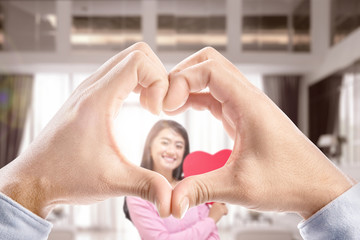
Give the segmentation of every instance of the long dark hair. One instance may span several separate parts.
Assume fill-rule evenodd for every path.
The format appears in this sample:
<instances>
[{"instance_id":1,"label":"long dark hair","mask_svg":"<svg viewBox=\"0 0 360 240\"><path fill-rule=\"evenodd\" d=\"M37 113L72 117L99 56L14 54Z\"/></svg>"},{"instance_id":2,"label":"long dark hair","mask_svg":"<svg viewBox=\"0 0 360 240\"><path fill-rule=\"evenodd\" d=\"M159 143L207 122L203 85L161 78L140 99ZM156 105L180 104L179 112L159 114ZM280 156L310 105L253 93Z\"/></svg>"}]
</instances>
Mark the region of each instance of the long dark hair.
<instances>
[{"instance_id":1,"label":"long dark hair","mask_svg":"<svg viewBox=\"0 0 360 240\"><path fill-rule=\"evenodd\" d=\"M153 170L153 160L151 154L151 149L152 143L154 139L159 133L161 130L169 128L173 130L177 133L181 135L185 142L183 158L180 165L175 169L173 171L172 175L174 179L179 180L183 180L183 162L185 158L189 153L190 149L188 135L186 130L183 126L176 122L171 120L160 120L153 126L148 135L145 144L142 158L141 167L151 170ZM124 200L123 210L126 217L131 221L128 207L126 201L126 196Z\"/></svg>"}]
</instances>

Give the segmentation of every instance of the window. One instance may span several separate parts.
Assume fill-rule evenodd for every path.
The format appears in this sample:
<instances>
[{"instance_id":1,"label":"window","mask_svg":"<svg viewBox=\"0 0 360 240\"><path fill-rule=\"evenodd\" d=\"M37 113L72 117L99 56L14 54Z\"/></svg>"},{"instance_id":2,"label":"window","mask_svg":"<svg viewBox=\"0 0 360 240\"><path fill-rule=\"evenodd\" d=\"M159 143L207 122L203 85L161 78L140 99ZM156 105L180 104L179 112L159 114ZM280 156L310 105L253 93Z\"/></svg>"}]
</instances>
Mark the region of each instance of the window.
<instances>
[{"instance_id":1,"label":"window","mask_svg":"<svg viewBox=\"0 0 360 240\"><path fill-rule=\"evenodd\" d=\"M55 51L55 39L57 23L55 1L47 1L35 0L31 1L21 0L8 1L2 0L0 3L0 49L7 51Z\"/></svg>"},{"instance_id":2,"label":"window","mask_svg":"<svg viewBox=\"0 0 360 240\"><path fill-rule=\"evenodd\" d=\"M241 36L242 47L244 51L279 51L306 52L310 52L310 0L293 1L270 0L244 0L243 7L242 35Z\"/></svg>"},{"instance_id":3,"label":"window","mask_svg":"<svg viewBox=\"0 0 360 240\"><path fill-rule=\"evenodd\" d=\"M71 38L71 42L74 49L83 49L90 48L94 49L101 48L118 50L126 48L136 42L141 41L142 37L140 32L141 24L140 16L127 16L123 17L119 16L109 17L95 17L73 16L73 25Z\"/></svg>"},{"instance_id":4,"label":"window","mask_svg":"<svg viewBox=\"0 0 360 240\"><path fill-rule=\"evenodd\" d=\"M346 138L342 146L342 151L343 155L342 164L349 166L360 166L360 109L360 74L359 76L360 65L355 64L344 71L343 79L343 83L341 88L340 115L339 113L340 134Z\"/></svg>"},{"instance_id":5,"label":"window","mask_svg":"<svg viewBox=\"0 0 360 240\"><path fill-rule=\"evenodd\" d=\"M158 3L159 10L158 15L158 27L157 42L158 50L168 51L179 50L184 50L195 51L207 46L211 46L221 51L226 49L227 40L226 29L225 4L221 1L217 0L175 1L168 1L160 0Z\"/></svg>"},{"instance_id":6,"label":"window","mask_svg":"<svg viewBox=\"0 0 360 240\"><path fill-rule=\"evenodd\" d=\"M294 52L309 52L310 50L310 0L304 0L306 1L301 1L294 10L294 11L291 17L292 17L292 29L293 33L292 40L293 47L292 48Z\"/></svg>"},{"instance_id":7,"label":"window","mask_svg":"<svg viewBox=\"0 0 360 240\"><path fill-rule=\"evenodd\" d=\"M355 66L354 82L353 101L353 107L352 111L354 115L352 125L353 123L353 128L352 130L354 134L354 142L352 147L353 149L353 158L357 163L360 167L360 61L358 61L358 62Z\"/></svg>"},{"instance_id":8,"label":"window","mask_svg":"<svg viewBox=\"0 0 360 240\"><path fill-rule=\"evenodd\" d=\"M121 50L133 44L142 40L140 11L141 7L141 1L138 0L134 1L74 1L73 4L72 27L71 34L71 44L73 49L98 49Z\"/></svg>"},{"instance_id":9,"label":"window","mask_svg":"<svg viewBox=\"0 0 360 240\"><path fill-rule=\"evenodd\" d=\"M309 116L310 138L315 144L319 144L319 140L322 135L330 135L332 138L331 143L327 143L328 146L323 146L322 150L332 159L337 163L344 167L360 166L360 86L360 64L358 63L350 66L343 70L337 72L323 80L310 86L309 91Z\"/></svg>"},{"instance_id":10,"label":"window","mask_svg":"<svg viewBox=\"0 0 360 240\"><path fill-rule=\"evenodd\" d=\"M332 23L331 42L333 45L338 43L347 36L360 26L360 2L357 0L332 0L331 4L332 10L332 17L331 21Z\"/></svg>"},{"instance_id":11,"label":"window","mask_svg":"<svg viewBox=\"0 0 360 240\"><path fill-rule=\"evenodd\" d=\"M286 51L288 47L289 39L287 27L287 16L244 16L243 21L243 30L242 41L244 50L279 50Z\"/></svg>"}]
</instances>

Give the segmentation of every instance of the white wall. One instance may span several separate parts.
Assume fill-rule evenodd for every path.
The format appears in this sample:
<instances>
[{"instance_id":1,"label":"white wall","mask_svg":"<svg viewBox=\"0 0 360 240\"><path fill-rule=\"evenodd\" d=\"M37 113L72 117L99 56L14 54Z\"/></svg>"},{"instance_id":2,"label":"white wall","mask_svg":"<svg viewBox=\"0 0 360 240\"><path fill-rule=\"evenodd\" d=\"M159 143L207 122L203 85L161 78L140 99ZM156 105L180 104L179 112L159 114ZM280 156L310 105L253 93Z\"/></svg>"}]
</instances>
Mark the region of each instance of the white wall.
<instances>
[{"instance_id":1,"label":"white wall","mask_svg":"<svg viewBox=\"0 0 360 240\"><path fill-rule=\"evenodd\" d=\"M320 64L310 72L307 76L307 80L308 84L312 84L329 75L335 72L351 65L356 61L360 59L360 27L358 29L351 33L348 37L344 39L339 43L332 47L328 50L320 61Z\"/></svg>"}]
</instances>

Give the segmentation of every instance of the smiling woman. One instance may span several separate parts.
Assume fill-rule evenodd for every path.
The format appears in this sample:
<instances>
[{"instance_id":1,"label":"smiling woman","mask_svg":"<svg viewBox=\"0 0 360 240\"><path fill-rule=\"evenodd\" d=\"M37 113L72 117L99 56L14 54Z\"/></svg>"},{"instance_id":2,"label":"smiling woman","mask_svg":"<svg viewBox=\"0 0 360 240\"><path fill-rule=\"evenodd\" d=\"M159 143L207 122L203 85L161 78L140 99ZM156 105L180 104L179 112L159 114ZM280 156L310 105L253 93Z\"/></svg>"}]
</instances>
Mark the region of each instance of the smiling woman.
<instances>
[{"instance_id":1,"label":"smiling woman","mask_svg":"<svg viewBox=\"0 0 360 240\"><path fill-rule=\"evenodd\" d=\"M145 144L141 165L143 167L158 172L167 178L170 183L182 179L182 163L185 157L189 152L189 144L188 135L184 127L174 121L168 120L161 120L156 123L150 131Z\"/></svg>"},{"instance_id":2,"label":"smiling woman","mask_svg":"<svg viewBox=\"0 0 360 240\"><path fill-rule=\"evenodd\" d=\"M171 216L164 219L160 217L155 207L152 203L136 197L127 197L124 204L124 212L127 218L132 221L139 232L141 239L219 239L216 223L227 213L227 207L221 203L216 203L210 208L205 204L200 205L190 209L181 219L177 219ZM142 167L159 173L164 176L173 187L183 178L183 163L184 159L189 153L189 145L188 134L184 127L172 120L162 120L157 122L149 132L145 145L141 165Z\"/></svg>"},{"instance_id":3,"label":"smiling woman","mask_svg":"<svg viewBox=\"0 0 360 240\"><path fill-rule=\"evenodd\" d=\"M184 153L184 144L185 146L184 138L176 132L174 130L166 128L166 129L161 130L157 136L153 141L153 143L150 149L154 167L154 171L160 173L164 176L171 181L173 177L172 173L173 169L178 169L180 164L182 164Z\"/></svg>"}]
</instances>

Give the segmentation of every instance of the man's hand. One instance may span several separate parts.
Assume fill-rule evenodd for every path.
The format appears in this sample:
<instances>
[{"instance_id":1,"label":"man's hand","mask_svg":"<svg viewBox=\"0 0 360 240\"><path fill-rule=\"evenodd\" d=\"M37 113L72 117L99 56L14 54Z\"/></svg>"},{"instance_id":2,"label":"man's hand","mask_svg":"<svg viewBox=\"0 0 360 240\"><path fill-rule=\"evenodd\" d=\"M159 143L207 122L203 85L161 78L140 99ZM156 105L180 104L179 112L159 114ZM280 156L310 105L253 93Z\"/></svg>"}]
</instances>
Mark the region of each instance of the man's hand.
<instances>
[{"instance_id":1,"label":"man's hand","mask_svg":"<svg viewBox=\"0 0 360 240\"><path fill-rule=\"evenodd\" d=\"M263 93L256 88L240 73L238 69L214 49L210 48L205 48L186 59L175 67L169 74L170 85L163 107L170 114L176 114L184 111L190 107L199 110L207 109L217 118L221 120L228 134L235 140L233 152L226 165L222 168L206 174L188 177L178 184L173 191L172 200L172 214L179 218L187 208L204 202L217 201L239 204L251 209L279 211L294 211L307 218L352 186L351 181L345 176L306 138L280 109ZM209 86L210 93L198 93Z\"/></svg>"},{"instance_id":2,"label":"man's hand","mask_svg":"<svg viewBox=\"0 0 360 240\"><path fill-rule=\"evenodd\" d=\"M315 212L352 186L352 182L337 169L295 126L268 97L248 82L238 69L212 48L206 48L184 60L169 75L170 87L166 71L159 60L147 45L140 43L132 46L112 58L80 85L47 126L24 153L5 167L0 170L0 191L40 216L45 217L54 205L61 203L74 204L90 204L112 197L124 195L136 195L156 203L161 216L166 217L171 213L179 218L187 207L210 201L216 201L240 204L251 209L281 211L296 211L306 219ZM190 107L200 110L209 109L214 116L222 121L226 130L235 141L234 148L229 160L223 168L206 174L186 178L175 187L174 192L164 177L159 174L133 165L127 161L117 146L114 135L114 120L124 100L132 90L140 93L140 103L153 113L158 113L162 108L173 114L179 113ZM206 87L210 88L210 93L197 93Z\"/></svg>"},{"instance_id":3,"label":"man's hand","mask_svg":"<svg viewBox=\"0 0 360 240\"><path fill-rule=\"evenodd\" d=\"M45 217L55 204L89 204L104 200L108 198L124 195L136 195L153 202L157 205L160 215L164 217L170 215L171 186L163 176L152 171L138 167L130 163L122 154L116 143L114 135L119 133L114 133L114 120L123 102L131 91L140 92L140 102L145 108L154 113L159 113L162 108L163 99L168 89L168 75L161 62L148 46L143 43L138 43L121 52L108 61L78 87L56 115L25 152L12 162L0 170L0 191L4 193L41 217Z\"/></svg>"}]
</instances>

